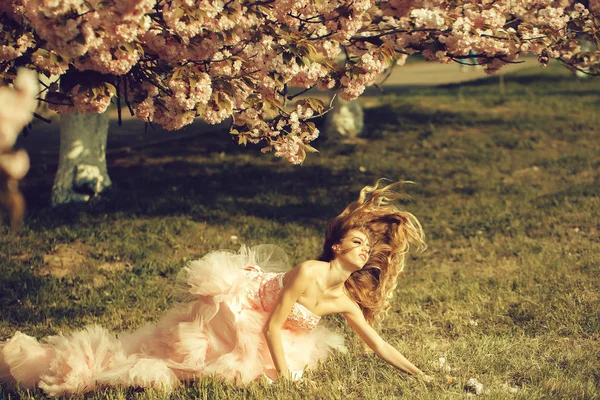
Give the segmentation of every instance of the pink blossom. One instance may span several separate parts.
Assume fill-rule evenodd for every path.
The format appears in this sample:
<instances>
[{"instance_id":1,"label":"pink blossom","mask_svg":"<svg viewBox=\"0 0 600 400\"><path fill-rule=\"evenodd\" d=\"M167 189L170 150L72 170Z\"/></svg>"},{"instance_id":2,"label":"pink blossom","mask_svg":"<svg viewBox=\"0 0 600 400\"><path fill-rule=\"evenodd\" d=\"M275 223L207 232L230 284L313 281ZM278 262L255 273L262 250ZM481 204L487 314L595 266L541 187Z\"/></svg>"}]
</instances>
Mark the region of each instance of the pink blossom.
<instances>
[{"instance_id":1,"label":"pink blossom","mask_svg":"<svg viewBox=\"0 0 600 400\"><path fill-rule=\"evenodd\" d=\"M45 72L49 74L58 76L63 74L67 71L68 67L68 60L64 59L52 51L48 51L40 49L32 54L32 63L41 71Z\"/></svg>"},{"instance_id":2,"label":"pink blossom","mask_svg":"<svg viewBox=\"0 0 600 400\"><path fill-rule=\"evenodd\" d=\"M151 11L156 1L150 0L125 0L117 7L120 12L100 1L69 0L65 1L51 0L23 0L24 15L41 38L47 42L48 48L65 57L73 59L83 69L90 69L105 73L110 70L117 74L124 74L139 59L140 53L133 50L131 55L125 55L123 50L119 53L120 47L124 45L136 47L133 42L150 28L150 19L145 15ZM78 60L79 57L86 57Z\"/></svg>"},{"instance_id":3,"label":"pink blossom","mask_svg":"<svg viewBox=\"0 0 600 400\"><path fill-rule=\"evenodd\" d=\"M6 87L0 87L0 103L2 106L0 109L0 170L10 179L19 180L24 177L29 168L29 159L26 152L23 149L16 152L10 152L18 135L23 127L32 120L34 112L37 106L37 101L35 98L38 88L37 75L33 71L20 68L12 88Z\"/></svg>"},{"instance_id":4,"label":"pink blossom","mask_svg":"<svg viewBox=\"0 0 600 400\"><path fill-rule=\"evenodd\" d=\"M13 88L5 87L0 87L0 114L0 153L8 151L13 145L21 129L32 120L33 114L37 106L37 100L35 99L38 89L37 75L33 71L22 68L18 72Z\"/></svg>"},{"instance_id":5,"label":"pink blossom","mask_svg":"<svg viewBox=\"0 0 600 400\"><path fill-rule=\"evenodd\" d=\"M12 60L22 55L28 49L34 46L35 44L32 33L26 32L21 35L22 36L17 36L16 32L9 31L4 33L4 37L9 39L8 43L0 45L0 61L7 61ZM0 23L0 30L4 32L4 26Z\"/></svg>"},{"instance_id":6,"label":"pink blossom","mask_svg":"<svg viewBox=\"0 0 600 400\"><path fill-rule=\"evenodd\" d=\"M152 121L154 118L155 107L151 97L150 99L146 99L135 106L135 113L136 117L142 120L147 121Z\"/></svg>"},{"instance_id":7,"label":"pink blossom","mask_svg":"<svg viewBox=\"0 0 600 400\"><path fill-rule=\"evenodd\" d=\"M416 27L419 28L425 27L433 29L445 29L447 26L443 11L439 9L430 9L425 8L421 9L415 9L411 11L410 15L413 19Z\"/></svg>"},{"instance_id":8,"label":"pink blossom","mask_svg":"<svg viewBox=\"0 0 600 400\"><path fill-rule=\"evenodd\" d=\"M71 101L72 99L74 109L82 113L102 113L107 109L111 102L112 94L104 88L97 88L96 94L92 88L84 88L77 84L71 91ZM59 111L73 111L73 109L68 109Z\"/></svg>"},{"instance_id":9,"label":"pink blossom","mask_svg":"<svg viewBox=\"0 0 600 400\"><path fill-rule=\"evenodd\" d=\"M304 160L305 156L302 152L302 142L300 138L296 136L286 136L277 141L273 143L273 147L275 151L274 156L281 157L286 159L290 162L294 164L301 164Z\"/></svg>"},{"instance_id":10,"label":"pink blossom","mask_svg":"<svg viewBox=\"0 0 600 400\"><path fill-rule=\"evenodd\" d=\"M356 79L353 80L346 76L341 78L340 82L344 87L343 91L340 95L341 98L348 101L354 100L358 97L364 92L365 88L364 84L361 83L360 80Z\"/></svg>"},{"instance_id":11,"label":"pink blossom","mask_svg":"<svg viewBox=\"0 0 600 400\"><path fill-rule=\"evenodd\" d=\"M138 118L159 123L170 129L178 129L198 117L215 124L231 117L238 128L238 142L265 142L265 148L294 162L303 161L308 144L319 132L306 122L318 112L302 102L291 108L285 106L289 86L335 91L346 100L355 99L393 63L403 64L408 54L422 54L426 60L447 63L475 52L480 63L491 73L525 53L536 54L542 66L551 58L559 58L573 68L599 69L600 57L594 52L583 52L579 45L582 36L600 37L596 20L582 4L566 0L493 0L454 2L443 0L362 0L346 1L274 0L266 6L235 0L123 0L107 4L106 0L19 0L10 7L0 4L6 12L5 41L0 44L0 59L8 66L27 64L45 73L60 75L71 69L101 72L111 82L122 76L128 83L128 97ZM67 93L74 103L51 106L63 112L75 109L86 112L98 112L106 109L113 96L103 88L102 77L99 82L86 82ZM599 1L591 0L589 10L599 16ZM33 53L34 46L42 46Z\"/></svg>"},{"instance_id":12,"label":"pink blossom","mask_svg":"<svg viewBox=\"0 0 600 400\"><path fill-rule=\"evenodd\" d=\"M191 111L180 113L174 113L161 107L155 107L154 120L156 122L168 130L176 130L180 129L184 126L188 125L192 123L195 117L195 112Z\"/></svg>"}]
</instances>

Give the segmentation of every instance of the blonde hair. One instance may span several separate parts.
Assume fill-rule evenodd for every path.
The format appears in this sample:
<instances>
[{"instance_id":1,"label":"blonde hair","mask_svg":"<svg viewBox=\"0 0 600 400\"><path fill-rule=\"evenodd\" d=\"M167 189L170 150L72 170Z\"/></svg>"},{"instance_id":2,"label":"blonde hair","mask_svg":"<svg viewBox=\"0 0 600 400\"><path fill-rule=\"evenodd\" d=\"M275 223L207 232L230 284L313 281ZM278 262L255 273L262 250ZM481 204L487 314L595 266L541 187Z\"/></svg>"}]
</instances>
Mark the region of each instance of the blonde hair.
<instances>
[{"instance_id":1,"label":"blonde hair","mask_svg":"<svg viewBox=\"0 0 600 400\"><path fill-rule=\"evenodd\" d=\"M404 268L406 255L412 244L421 250L425 249L424 234L420 223L416 217L410 213L399 209L393 202L404 196L395 190L396 187L409 182L397 182L382 186L384 181L380 178L374 186L366 186L360 192L359 198L347 206L344 211L332 220L327 227L325 240L320 260L329 262L335 258L332 246L340 242L350 230L357 229L367 233L371 246L371 253L366 265L360 270L353 273L345 283L345 289L350 298L358 304L368 322L373 325L378 315L389 308L389 301L397 284L397 278Z\"/></svg>"}]
</instances>

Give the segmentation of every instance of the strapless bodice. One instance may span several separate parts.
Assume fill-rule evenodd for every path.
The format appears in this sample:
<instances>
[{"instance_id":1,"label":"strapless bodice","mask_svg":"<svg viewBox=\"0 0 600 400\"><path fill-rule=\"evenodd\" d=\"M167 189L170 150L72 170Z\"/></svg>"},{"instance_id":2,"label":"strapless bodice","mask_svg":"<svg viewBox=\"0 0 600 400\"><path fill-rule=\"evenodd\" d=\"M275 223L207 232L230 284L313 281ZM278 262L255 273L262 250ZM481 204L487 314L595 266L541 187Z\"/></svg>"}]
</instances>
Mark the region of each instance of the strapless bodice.
<instances>
[{"instance_id":1,"label":"strapless bodice","mask_svg":"<svg viewBox=\"0 0 600 400\"><path fill-rule=\"evenodd\" d=\"M254 297L252 302L259 306L266 312L271 312L274 308L279 296L280 291L283 287L283 281L284 273L275 273L263 272L258 268L252 265L250 274L251 273L258 286L258 290L248 294ZM313 313L305 307L296 302L293 307L284 325L287 329L305 329L309 330L315 328L320 321L321 317Z\"/></svg>"}]
</instances>

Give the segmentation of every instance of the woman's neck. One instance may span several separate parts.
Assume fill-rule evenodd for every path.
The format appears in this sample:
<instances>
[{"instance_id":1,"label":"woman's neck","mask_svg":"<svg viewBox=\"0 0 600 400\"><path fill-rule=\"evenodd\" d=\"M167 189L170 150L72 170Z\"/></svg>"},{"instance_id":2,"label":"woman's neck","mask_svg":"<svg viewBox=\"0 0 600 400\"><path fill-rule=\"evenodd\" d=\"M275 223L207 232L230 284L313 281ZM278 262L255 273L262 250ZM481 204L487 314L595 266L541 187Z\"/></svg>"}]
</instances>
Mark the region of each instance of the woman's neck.
<instances>
[{"instance_id":1,"label":"woman's neck","mask_svg":"<svg viewBox=\"0 0 600 400\"><path fill-rule=\"evenodd\" d=\"M328 276L328 280L327 284L328 288L333 288L337 287L342 286L349 277L353 271L341 262L337 258L330 261L330 267Z\"/></svg>"}]
</instances>

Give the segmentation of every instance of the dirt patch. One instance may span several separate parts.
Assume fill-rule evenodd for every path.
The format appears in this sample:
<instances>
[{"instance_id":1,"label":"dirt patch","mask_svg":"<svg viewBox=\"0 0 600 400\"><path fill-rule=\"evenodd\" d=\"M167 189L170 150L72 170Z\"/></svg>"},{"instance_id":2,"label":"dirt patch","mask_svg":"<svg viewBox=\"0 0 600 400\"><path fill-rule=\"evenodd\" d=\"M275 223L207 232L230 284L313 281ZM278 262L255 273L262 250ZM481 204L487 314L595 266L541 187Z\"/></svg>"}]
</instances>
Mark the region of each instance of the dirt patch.
<instances>
[{"instance_id":1,"label":"dirt patch","mask_svg":"<svg viewBox=\"0 0 600 400\"><path fill-rule=\"evenodd\" d=\"M131 264L127 262L118 261L116 262L105 262L98 266L98 270L99 269L103 271L122 271L126 269L131 267Z\"/></svg>"},{"instance_id":2,"label":"dirt patch","mask_svg":"<svg viewBox=\"0 0 600 400\"><path fill-rule=\"evenodd\" d=\"M455 130L452 133L453 136L460 137L482 137L488 134L480 127L471 127L465 126ZM448 148L445 148L441 150L445 150Z\"/></svg>"},{"instance_id":3,"label":"dirt patch","mask_svg":"<svg viewBox=\"0 0 600 400\"><path fill-rule=\"evenodd\" d=\"M516 178L522 178L535 176L541 173L541 169L537 166L536 167L535 165L530 167L517 170L514 171L512 175Z\"/></svg>"},{"instance_id":4,"label":"dirt patch","mask_svg":"<svg viewBox=\"0 0 600 400\"><path fill-rule=\"evenodd\" d=\"M91 246L84 243L76 241L76 242L65 244L60 244L54 247L50 253L43 256L43 265L37 273L41 276L52 275L58 277L63 277L79 271L84 267L89 267L97 264L98 270L106 272L119 272L132 267L129 262L117 260L110 262L101 262L98 266L98 261L93 258L94 250ZM101 286L101 282L96 284Z\"/></svg>"},{"instance_id":5,"label":"dirt patch","mask_svg":"<svg viewBox=\"0 0 600 400\"><path fill-rule=\"evenodd\" d=\"M67 244L60 244L54 247L50 253L43 256L43 260L44 266L39 270L38 274L41 276L52 275L58 277L63 277L68 275L74 271L81 269L81 267L89 263L90 258L89 256L90 250L88 245L80 242L74 242Z\"/></svg>"}]
</instances>

